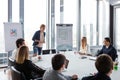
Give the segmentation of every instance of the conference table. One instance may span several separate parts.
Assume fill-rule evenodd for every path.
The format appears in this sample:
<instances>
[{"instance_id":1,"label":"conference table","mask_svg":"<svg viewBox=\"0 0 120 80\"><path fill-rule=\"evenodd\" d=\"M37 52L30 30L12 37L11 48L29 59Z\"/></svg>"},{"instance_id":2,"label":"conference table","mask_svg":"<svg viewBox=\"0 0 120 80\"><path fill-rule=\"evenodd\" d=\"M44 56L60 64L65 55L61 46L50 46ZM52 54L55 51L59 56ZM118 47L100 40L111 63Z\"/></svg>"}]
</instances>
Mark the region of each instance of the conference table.
<instances>
[{"instance_id":1,"label":"conference table","mask_svg":"<svg viewBox=\"0 0 120 80\"><path fill-rule=\"evenodd\" d=\"M77 74L79 79L80 80L82 77L87 76L89 76L92 72L92 74L97 73L97 71L95 67L95 59L97 58L90 56L80 55L76 53L72 52L74 51L70 51L68 52L60 52L60 54L62 54L66 56L66 57L69 61L69 63L67 69L65 69L62 73L66 75L70 75ZM40 67L46 70L50 68L51 68L51 58L56 54L48 54L46 55L41 55L42 59L35 62L34 63ZM113 71L110 77L111 77L112 80L120 80L120 67L118 67L118 70L113 70Z\"/></svg>"}]
</instances>

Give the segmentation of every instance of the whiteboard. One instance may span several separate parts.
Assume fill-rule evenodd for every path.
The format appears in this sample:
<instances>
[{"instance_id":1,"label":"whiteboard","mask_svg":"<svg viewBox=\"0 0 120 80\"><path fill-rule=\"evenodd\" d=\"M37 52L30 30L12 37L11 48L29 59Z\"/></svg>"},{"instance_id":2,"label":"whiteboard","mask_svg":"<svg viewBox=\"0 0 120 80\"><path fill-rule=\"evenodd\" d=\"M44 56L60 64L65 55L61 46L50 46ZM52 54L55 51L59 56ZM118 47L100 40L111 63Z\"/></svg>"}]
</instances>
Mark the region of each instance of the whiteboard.
<instances>
[{"instance_id":1,"label":"whiteboard","mask_svg":"<svg viewBox=\"0 0 120 80\"><path fill-rule=\"evenodd\" d=\"M13 23L8 22L4 23L4 31L5 45L5 51L7 51L7 52L12 50L16 48L16 40L19 38L23 38L22 27L23 26L19 23Z\"/></svg>"},{"instance_id":2,"label":"whiteboard","mask_svg":"<svg viewBox=\"0 0 120 80\"><path fill-rule=\"evenodd\" d=\"M57 28L56 32L57 30L56 35L57 33L56 37L57 41L56 42L58 52L60 50L72 50L73 46L72 48L73 42L72 38L73 40L72 36L72 29L73 25L71 24L56 24Z\"/></svg>"}]
</instances>

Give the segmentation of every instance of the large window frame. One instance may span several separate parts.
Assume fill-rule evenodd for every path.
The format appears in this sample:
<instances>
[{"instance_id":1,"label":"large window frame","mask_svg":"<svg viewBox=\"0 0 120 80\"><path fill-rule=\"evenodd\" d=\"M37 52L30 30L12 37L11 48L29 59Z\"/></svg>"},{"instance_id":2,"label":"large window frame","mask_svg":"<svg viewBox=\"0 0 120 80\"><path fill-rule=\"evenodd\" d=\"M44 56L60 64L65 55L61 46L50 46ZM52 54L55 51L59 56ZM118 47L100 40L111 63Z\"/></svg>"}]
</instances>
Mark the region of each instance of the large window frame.
<instances>
[{"instance_id":1,"label":"large window frame","mask_svg":"<svg viewBox=\"0 0 120 80\"><path fill-rule=\"evenodd\" d=\"M80 30L81 33L80 38L85 37L83 36L87 37L87 41L90 46L96 46L97 42L97 36L96 38L97 34L97 26L98 28L97 23L97 5L98 7L97 2L96 0L88 1L90 0L81 0L81 32ZM85 4L87 5L84 5Z\"/></svg>"},{"instance_id":2,"label":"large window frame","mask_svg":"<svg viewBox=\"0 0 120 80\"><path fill-rule=\"evenodd\" d=\"M117 24L118 23L118 18L120 18L120 16L119 17L117 11L119 9L119 13L120 13L120 4L114 5L114 10L113 10L114 12L113 13L115 14L113 16L114 18L113 18L114 20L113 20L113 26L115 26L113 27L113 35L114 37L113 38L114 45L118 51L120 51L120 46L119 45L120 45L120 41L119 41L120 39L119 39L119 34L120 34L118 30L119 30L119 27L118 26L119 24ZM119 20L120 20L120 19Z\"/></svg>"},{"instance_id":3,"label":"large window frame","mask_svg":"<svg viewBox=\"0 0 120 80\"><path fill-rule=\"evenodd\" d=\"M27 0L24 0L24 37L26 41L26 43L29 47L30 50L33 50L32 42L33 44L32 38L35 32L35 31L40 30L40 26L41 24L45 24L45 26L47 21L46 16L47 13L46 10L47 5L45 4L47 4L46 0L29 0L31 1ZM46 42L43 46L43 49L46 49ZM47 25L46 27L45 31L46 33ZM33 5L35 6L30 6Z\"/></svg>"}]
</instances>

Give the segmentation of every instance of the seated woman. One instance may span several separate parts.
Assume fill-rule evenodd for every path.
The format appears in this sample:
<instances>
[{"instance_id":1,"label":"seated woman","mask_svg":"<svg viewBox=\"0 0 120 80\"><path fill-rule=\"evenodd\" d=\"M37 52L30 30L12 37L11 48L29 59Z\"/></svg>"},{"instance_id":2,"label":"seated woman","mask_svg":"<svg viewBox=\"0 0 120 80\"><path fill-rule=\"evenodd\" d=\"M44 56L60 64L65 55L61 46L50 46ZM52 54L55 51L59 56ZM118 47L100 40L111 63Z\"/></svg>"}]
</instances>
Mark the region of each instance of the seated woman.
<instances>
[{"instance_id":1,"label":"seated woman","mask_svg":"<svg viewBox=\"0 0 120 80\"><path fill-rule=\"evenodd\" d=\"M87 38L85 37L83 37L81 41L80 52L79 50L80 54L85 55L86 54L90 54L90 48L88 44L87 43Z\"/></svg>"},{"instance_id":2,"label":"seated woman","mask_svg":"<svg viewBox=\"0 0 120 80\"><path fill-rule=\"evenodd\" d=\"M15 61L15 67L18 71L23 72L27 80L34 79L35 78L42 77L45 71L45 70L42 69L37 66L33 63L31 63L33 62L29 60L29 50L27 46L21 46L18 52L18 54Z\"/></svg>"}]
</instances>

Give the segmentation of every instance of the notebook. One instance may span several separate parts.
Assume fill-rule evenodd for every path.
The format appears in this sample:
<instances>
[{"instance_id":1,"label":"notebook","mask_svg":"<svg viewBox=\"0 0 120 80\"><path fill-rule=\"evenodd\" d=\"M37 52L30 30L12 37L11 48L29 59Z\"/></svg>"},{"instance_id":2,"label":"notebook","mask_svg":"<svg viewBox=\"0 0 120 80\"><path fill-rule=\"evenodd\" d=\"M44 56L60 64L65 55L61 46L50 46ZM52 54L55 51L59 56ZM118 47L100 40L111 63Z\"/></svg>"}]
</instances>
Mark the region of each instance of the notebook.
<instances>
[{"instance_id":1,"label":"notebook","mask_svg":"<svg viewBox=\"0 0 120 80\"><path fill-rule=\"evenodd\" d=\"M90 60L94 60L94 61L98 58L96 57L89 57Z\"/></svg>"}]
</instances>

